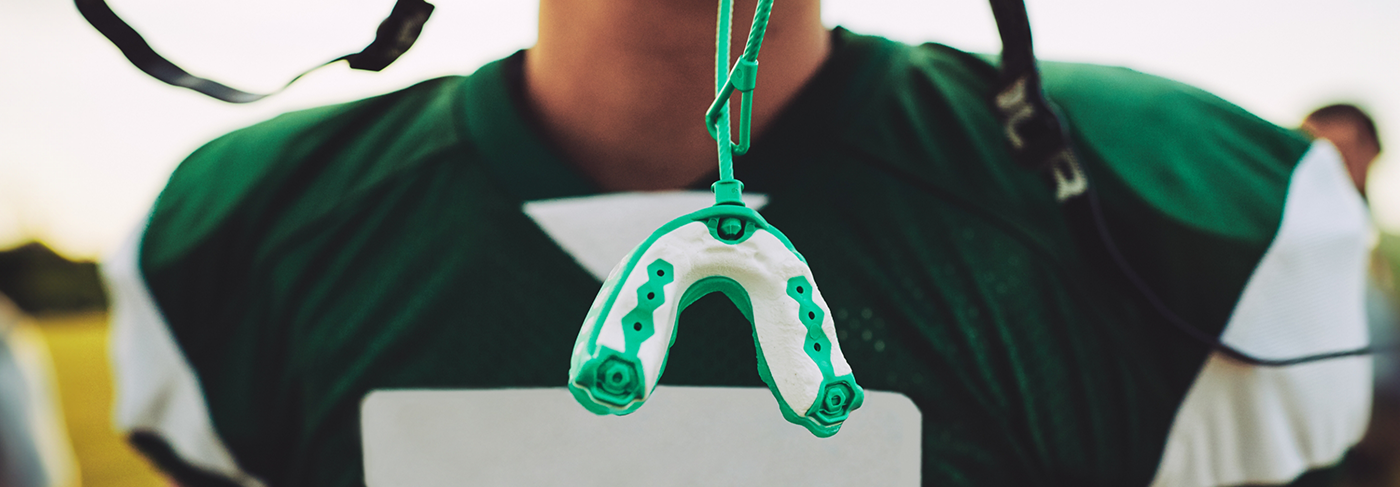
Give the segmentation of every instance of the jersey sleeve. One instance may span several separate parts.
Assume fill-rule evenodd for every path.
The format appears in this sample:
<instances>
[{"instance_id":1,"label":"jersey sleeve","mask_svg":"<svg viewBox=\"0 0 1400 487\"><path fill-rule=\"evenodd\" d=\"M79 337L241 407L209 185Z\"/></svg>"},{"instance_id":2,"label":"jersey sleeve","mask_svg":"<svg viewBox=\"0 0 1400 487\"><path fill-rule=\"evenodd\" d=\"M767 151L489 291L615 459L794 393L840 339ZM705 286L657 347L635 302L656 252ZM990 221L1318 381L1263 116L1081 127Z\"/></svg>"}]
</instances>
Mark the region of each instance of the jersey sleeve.
<instances>
[{"instance_id":1,"label":"jersey sleeve","mask_svg":"<svg viewBox=\"0 0 1400 487\"><path fill-rule=\"evenodd\" d=\"M1284 367L1262 367L1239 363L1217 352L1211 354L1187 395L1174 420L1153 486L1209 487L1231 485L1284 484L1311 469L1335 464L1361 437L1369 420L1371 397L1371 357L1358 356ZM1352 185L1337 151L1327 142L1316 142L1292 173L1282 222L1276 236L1251 276L1221 337L1223 342L1255 357L1277 359L1356 349L1368 346L1364 300L1369 244L1373 231L1363 200Z\"/></svg>"},{"instance_id":2,"label":"jersey sleeve","mask_svg":"<svg viewBox=\"0 0 1400 487\"><path fill-rule=\"evenodd\" d=\"M235 316L246 292L238 292L237 274L224 264L239 261L240 242L234 235L255 236L249 224L258 212L273 208L269 186L296 176L300 161L316 150L314 141L325 137L316 132L334 131L334 122L352 107L341 105L291 113L220 137L199 148L178 166L150 214L116 252L106 258L101 268L111 299L111 356L116 384L115 425L141 453L178 482L194 485L230 485L260 487L266 483L242 467L217 426L206 396L206 388L221 386L202 377L194 361L219 360L207 345L213 341L232 341L248 331L217 325L219 317ZM152 276L158 276L166 286L152 285Z\"/></svg>"},{"instance_id":3,"label":"jersey sleeve","mask_svg":"<svg viewBox=\"0 0 1400 487\"><path fill-rule=\"evenodd\" d=\"M456 85L446 78L365 100L289 113L216 139L192 153L174 172L146 221L102 267L112 298L112 353L117 384L116 425L144 453L179 482L194 485L234 485L254 487L283 481L266 476L287 456L267 446L284 438L287 412L289 372L278 359L293 332L270 311L282 305L278 293L296 284L268 276L281 250L305 237L308 232L324 231L323 218L417 168L427 156L458 143L448 124L435 123L453 105L443 102Z\"/></svg>"},{"instance_id":4,"label":"jersey sleeve","mask_svg":"<svg viewBox=\"0 0 1400 487\"><path fill-rule=\"evenodd\" d=\"M1125 68L1072 63L1042 62L1040 68L1047 97L1059 110L1077 154L1100 201L1113 239L1133 268L1177 314L1212 336L1221 333L1248 279L1279 228L1290 176L1310 146L1307 137L1262 119L1229 102L1192 86ZM902 60L880 83L892 86L887 95L868 103L849 139L941 191L961 206L976 208L1038 237L1038 247L1068 268L1085 267L1096 273L1099 259L1087 255L1074 235L1080 231L1055 200L1053 189L1042 177L1012 160L991 102L999 76L995 57L973 55L930 43Z\"/></svg>"},{"instance_id":5,"label":"jersey sleeve","mask_svg":"<svg viewBox=\"0 0 1400 487\"><path fill-rule=\"evenodd\" d=\"M1134 268L1147 275L1168 306L1200 317L1189 321L1217 334L1223 342L1255 357L1279 359L1367 347L1364 308L1364 283L1371 226L1364 202L1349 182L1339 155L1329 143L1311 143L1299 133L1276 126L1200 89L1126 69L1051 63L1045 68L1046 88L1074 131L1073 138L1108 208L1111 230L1125 248ZM1355 357L1279 368L1245 365L1213 351L1189 390L1173 422L1154 485L1207 486L1286 483L1308 470L1337 463L1365 430L1370 404L1370 357ZM1192 313L1210 295L1228 315Z\"/></svg>"},{"instance_id":6,"label":"jersey sleeve","mask_svg":"<svg viewBox=\"0 0 1400 487\"><path fill-rule=\"evenodd\" d=\"M139 270L138 259L141 238L146 226L144 222L119 249L104 261L101 270L111 300L110 321L110 349L116 392L114 417L115 427L165 472L181 483L256 487L265 484L240 468L213 426L198 377L180 349Z\"/></svg>"},{"instance_id":7,"label":"jersey sleeve","mask_svg":"<svg viewBox=\"0 0 1400 487\"><path fill-rule=\"evenodd\" d=\"M1062 112L1077 152L1102 203L1109 231L1132 266L1172 310L1210 335L1218 335L1233 312L1247 282L1280 229L1292 174L1309 149L1309 141L1299 133L1270 123L1221 98L1186 84L1123 68L1061 63L1043 64L1046 93Z\"/></svg>"},{"instance_id":8,"label":"jersey sleeve","mask_svg":"<svg viewBox=\"0 0 1400 487\"><path fill-rule=\"evenodd\" d=\"M213 332L201 328L215 316L236 314L225 304L232 296L218 285L229 280L230 274L219 262L236 260L230 235L249 231L241 225L248 220L248 205L264 198L262 185L278 179L289 167L288 154L296 154L295 139L276 135L279 130L305 131L321 114L305 112L287 115L225 135L201 147L180 164L149 215L115 253L106 258L101 268L112 300L110 353L116 382L115 420L117 429L162 470L180 483L258 487L265 483L245 470L238 462L216 426L205 396L205 384L191 360L190 341L206 343ZM179 283L177 287L167 287L159 300L148 279L154 274ZM192 358L209 358L203 353Z\"/></svg>"},{"instance_id":9,"label":"jersey sleeve","mask_svg":"<svg viewBox=\"0 0 1400 487\"><path fill-rule=\"evenodd\" d=\"M1060 107L1109 213L1110 227L1135 269L1148 277L1152 287L1172 309L1185 310L1189 322L1218 335L1223 342L1255 357L1278 359L1366 347L1364 289L1368 241L1372 232L1365 204L1350 183L1338 153L1326 142L1311 143L1296 131L1281 128L1200 89L1123 68L1050 63L1044 68L1048 96ZM1188 391L1173 422L1153 485L1206 487L1251 484L1285 484L1309 470L1335 464L1365 431L1370 405L1370 357L1356 357L1278 368L1247 365L1212 352Z\"/></svg>"},{"instance_id":10,"label":"jersey sleeve","mask_svg":"<svg viewBox=\"0 0 1400 487\"><path fill-rule=\"evenodd\" d=\"M1244 351L1267 358L1285 358L1366 346L1361 297L1368 223L1365 209L1331 147L1269 122L1198 88L1125 68L1046 62L1040 64L1047 96L1059 110L1107 220L1105 227L1131 267L1167 307L1199 330ZM1147 379L1182 391L1182 395L1155 398L1180 407L1165 417L1171 426L1140 446L1164 445L1154 485L1211 486L1286 483L1306 471L1337 462L1364 429L1369 401L1368 357L1274 369L1244 365L1224 358L1175 330L1122 275L1101 247L1094 225L1071 225L1067 241L1091 273L1067 278L1103 279L1121 289L1099 289L1091 297L1105 307L1112 302L1129 303L1138 315L1118 318L1112 333L1163 333L1142 349L1101 349L1105 352L1145 357L1161 352L1179 364ZM1052 222L1074 219L1047 195L1047 183L979 185L974 172L962 168L981 163L991 179L1019 182L1029 173L1006 158L1001 128L989 106L997 75L995 58L971 56L938 46L927 46L919 62L936 68L915 79L939 89L906 89L918 107L949 106L959 116L965 140L978 141L983 158L945 157L959 163L919 168L931 181L958 181L960 186L945 189L969 205L988 207L1039 233L1054 236ZM971 143L953 139L929 147ZM936 174L944 166L964 171ZM942 92L944 97L915 98Z\"/></svg>"}]
</instances>

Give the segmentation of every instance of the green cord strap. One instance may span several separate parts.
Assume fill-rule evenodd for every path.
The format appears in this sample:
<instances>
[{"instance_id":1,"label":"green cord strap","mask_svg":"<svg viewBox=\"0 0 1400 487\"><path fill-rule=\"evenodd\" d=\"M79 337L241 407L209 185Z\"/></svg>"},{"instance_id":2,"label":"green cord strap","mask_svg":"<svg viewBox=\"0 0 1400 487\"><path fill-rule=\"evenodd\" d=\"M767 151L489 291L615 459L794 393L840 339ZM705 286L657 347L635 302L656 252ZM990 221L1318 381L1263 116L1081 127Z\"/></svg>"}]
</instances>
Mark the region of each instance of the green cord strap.
<instances>
[{"instance_id":1,"label":"green cord strap","mask_svg":"<svg viewBox=\"0 0 1400 487\"><path fill-rule=\"evenodd\" d=\"M717 204L734 204L743 205L741 198L742 184L733 179L732 156L745 154L749 150L750 140L753 92L756 82L757 60L771 12L773 0L760 0L756 7L753 21L744 51L731 70L728 66L728 61L733 0L721 0L719 6L717 35L716 72L716 85L717 97L706 112L706 127L718 143L720 180L714 186ZM728 102L736 90L743 93L739 118L739 143L735 144L731 138Z\"/></svg>"}]
</instances>

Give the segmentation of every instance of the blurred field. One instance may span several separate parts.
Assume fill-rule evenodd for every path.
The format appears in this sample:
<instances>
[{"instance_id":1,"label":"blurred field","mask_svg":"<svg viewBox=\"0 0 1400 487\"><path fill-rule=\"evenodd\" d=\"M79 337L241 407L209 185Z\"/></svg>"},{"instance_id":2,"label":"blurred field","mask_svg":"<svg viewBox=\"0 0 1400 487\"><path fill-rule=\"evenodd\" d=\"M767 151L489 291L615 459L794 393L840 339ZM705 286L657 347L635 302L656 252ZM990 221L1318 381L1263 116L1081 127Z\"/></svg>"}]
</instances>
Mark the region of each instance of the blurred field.
<instances>
[{"instance_id":1,"label":"blurred field","mask_svg":"<svg viewBox=\"0 0 1400 487\"><path fill-rule=\"evenodd\" d=\"M38 326L47 343L53 360L64 417L80 469L82 485L86 487L152 487L168 485L152 466L133 449L115 431L112 422L113 387L107 352L107 316L103 312L37 318Z\"/></svg>"}]
</instances>

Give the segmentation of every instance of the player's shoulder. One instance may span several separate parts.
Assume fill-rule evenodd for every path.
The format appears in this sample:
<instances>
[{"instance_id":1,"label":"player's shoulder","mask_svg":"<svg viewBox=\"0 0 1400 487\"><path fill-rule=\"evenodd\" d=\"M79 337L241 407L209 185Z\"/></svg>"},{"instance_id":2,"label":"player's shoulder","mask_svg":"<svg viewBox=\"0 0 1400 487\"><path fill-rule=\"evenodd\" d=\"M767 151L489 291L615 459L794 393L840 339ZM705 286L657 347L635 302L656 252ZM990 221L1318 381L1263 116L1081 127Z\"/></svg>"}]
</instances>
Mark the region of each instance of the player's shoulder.
<instances>
[{"instance_id":1,"label":"player's shoulder","mask_svg":"<svg viewBox=\"0 0 1400 487\"><path fill-rule=\"evenodd\" d=\"M1189 146L1198 151L1228 152L1237 156L1242 148L1257 157L1267 157L1291 168L1310 143L1296 131L1279 127L1213 94L1184 83L1122 67L1041 60L1038 64L1047 96L1060 110L1071 130L1081 141L1112 141L1110 153L1136 158L1146 152L1170 154L1173 146ZM874 124L916 118L937 125L955 126L960 135L974 137L981 144L1003 144L1003 136L992 109L992 100L1000 80L998 56L964 51L938 43L909 45L878 37L837 30L843 45L870 60L858 69L868 81L851 89L862 93L856 117Z\"/></svg>"},{"instance_id":2,"label":"player's shoulder","mask_svg":"<svg viewBox=\"0 0 1400 487\"><path fill-rule=\"evenodd\" d=\"M1188 143L1200 151L1222 151L1236 158L1247 152L1257 162L1272 161L1289 171L1308 148L1310 141L1299 132L1271 123L1236 105L1200 88L1174 80L1122 67L1077 63L1043 62L1040 69L1047 94L1059 106L1075 130L1085 132L1086 139L1118 139L1135 141L1136 150L1172 151L1164 142Z\"/></svg>"},{"instance_id":3,"label":"player's shoulder","mask_svg":"<svg viewBox=\"0 0 1400 487\"><path fill-rule=\"evenodd\" d=\"M373 188L411 174L442 159L444 153L462 152L467 141L461 136L455 114L467 77L453 76L425 81L398 91L351 102L291 112L223 135L197 149L177 166L153 209L143 242L144 249L158 248L162 251L144 255L176 255L238 218L240 213L280 210L296 205L307 215L317 212L309 206L328 208L370 193Z\"/></svg>"},{"instance_id":4,"label":"player's shoulder","mask_svg":"<svg viewBox=\"0 0 1400 487\"><path fill-rule=\"evenodd\" d=\"M1242 221L1254 222L1259 235L1271 235L1293 171L1310 147L1310 140L1299 132L1271 123L1220 97L1189 84L1127 68L1083 63L1040 61L1039 66L1047 98L1058 108L1079 154L1101 188L1119 188L1145 203L1152 211L1176 219L1219 228L1227 233ZM993 113L991 101L999 79L996 56L971 54L934 43L908 48L908 67L917 74L903 78L937 87L939 102L961 123L977 126L967 133L987 145L1005 146L1003 132Z\"/></svg>"},{"instance_id":5,"label":"player's shoulder","mask_svg":"<svg viewBox=\"0 0 1400 487\"><path fill-rule=\"evenodd\" d=\"M355 173L363 184L424 162L423 155L462 143L452 121L452 107L465 77L446 77L423 82L395 92L346 103L290 112L219 137L199 148L180 164L172 175L160 199L199 198L206 205L218 206L238 200L267 183L288 177L329 176L333 173Z\"/></svg>"},{"instance_id":6,"label":"player's shoulder","mask_svg":"<svg viewBox=\"0 0 1400 487\"><path fill-rule=\"evenodd\" d=\"M1287 129L1265 120L1222 98L1190 84L1124 67L1084 63L1048 61L1043 60L1038 63L1046 95L1060 110L1074 131L1091 140L1106 138L1155 151L1169 141L1189 142L1199 148L1204 144L1248 144L1254 153L1295 163L1310 142L1295 130ZM911 64L923 68L928 75L941 77L941 81L983 95L956 101L990 106L990 97L999 77L997 56L964 52L941 44L929 43L910 49Z\"/></svg>"},{"instance_id":7,"label":"player's shoulder","mask_svg":"<svg viewBox=\"0 0 1400 487\"><path fill-rule=\"evenodd\" d=\"M1299 131L1276 125L1220 97L1192 85L1126 68L1086 64L1047 62L1040 67L1047 95L1060 109L1080 155L1105 191L1122 188L1151 212L1169 219L1237 238L1268 242L1275 234L1294 172L1311 147L1311 141Z\"/></svg>"}]
</instances>

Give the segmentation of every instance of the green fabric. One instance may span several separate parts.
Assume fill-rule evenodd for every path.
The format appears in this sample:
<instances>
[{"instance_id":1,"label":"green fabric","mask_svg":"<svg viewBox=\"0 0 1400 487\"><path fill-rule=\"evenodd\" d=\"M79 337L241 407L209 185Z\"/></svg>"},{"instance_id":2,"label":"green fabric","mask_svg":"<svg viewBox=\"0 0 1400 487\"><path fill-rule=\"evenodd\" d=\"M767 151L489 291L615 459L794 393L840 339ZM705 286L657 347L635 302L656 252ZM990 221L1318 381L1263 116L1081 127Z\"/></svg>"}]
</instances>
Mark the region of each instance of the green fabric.
<instances>
[{"instance_id":1,"label":"green fabric","mask_svg":"<svg viewBox=\"0 0 1400 487\"><path fill-rule=\"evenodd\" d=\"M384 388L563 387L573 342L600 284L521 212L522 201L597 193L541 139L518 99L519 54L465 77L443 78L363 101L289 114L218 139L196 152L178 168L155 208L142 246L141 270L173 333L201 381L216 429L244 469L274 485L341 486L362 484L357 408L367 391ZM906 393L923 412L923 476L925 485L1146 485L1153 476L1173 416L1207 352L1164 324L1090 246L1080 247L1046 183L1010 161L988 101L996 72L985 60L938 45L906 46L837 29L833 57L734 169L749 191L770 195L762 214L802 250L835 317L843 351L864 388ZM1047 89L1066 115L1124 253L1177 312L1210 333L1220 333L1249 275L1278 229L1289 175L1308 142L1195 89L1129 70L1048 62L1043 68ZM748 322L722 295L697 300L681 318L662 384L760 386Z\"/></svg>"}]
</instances>

